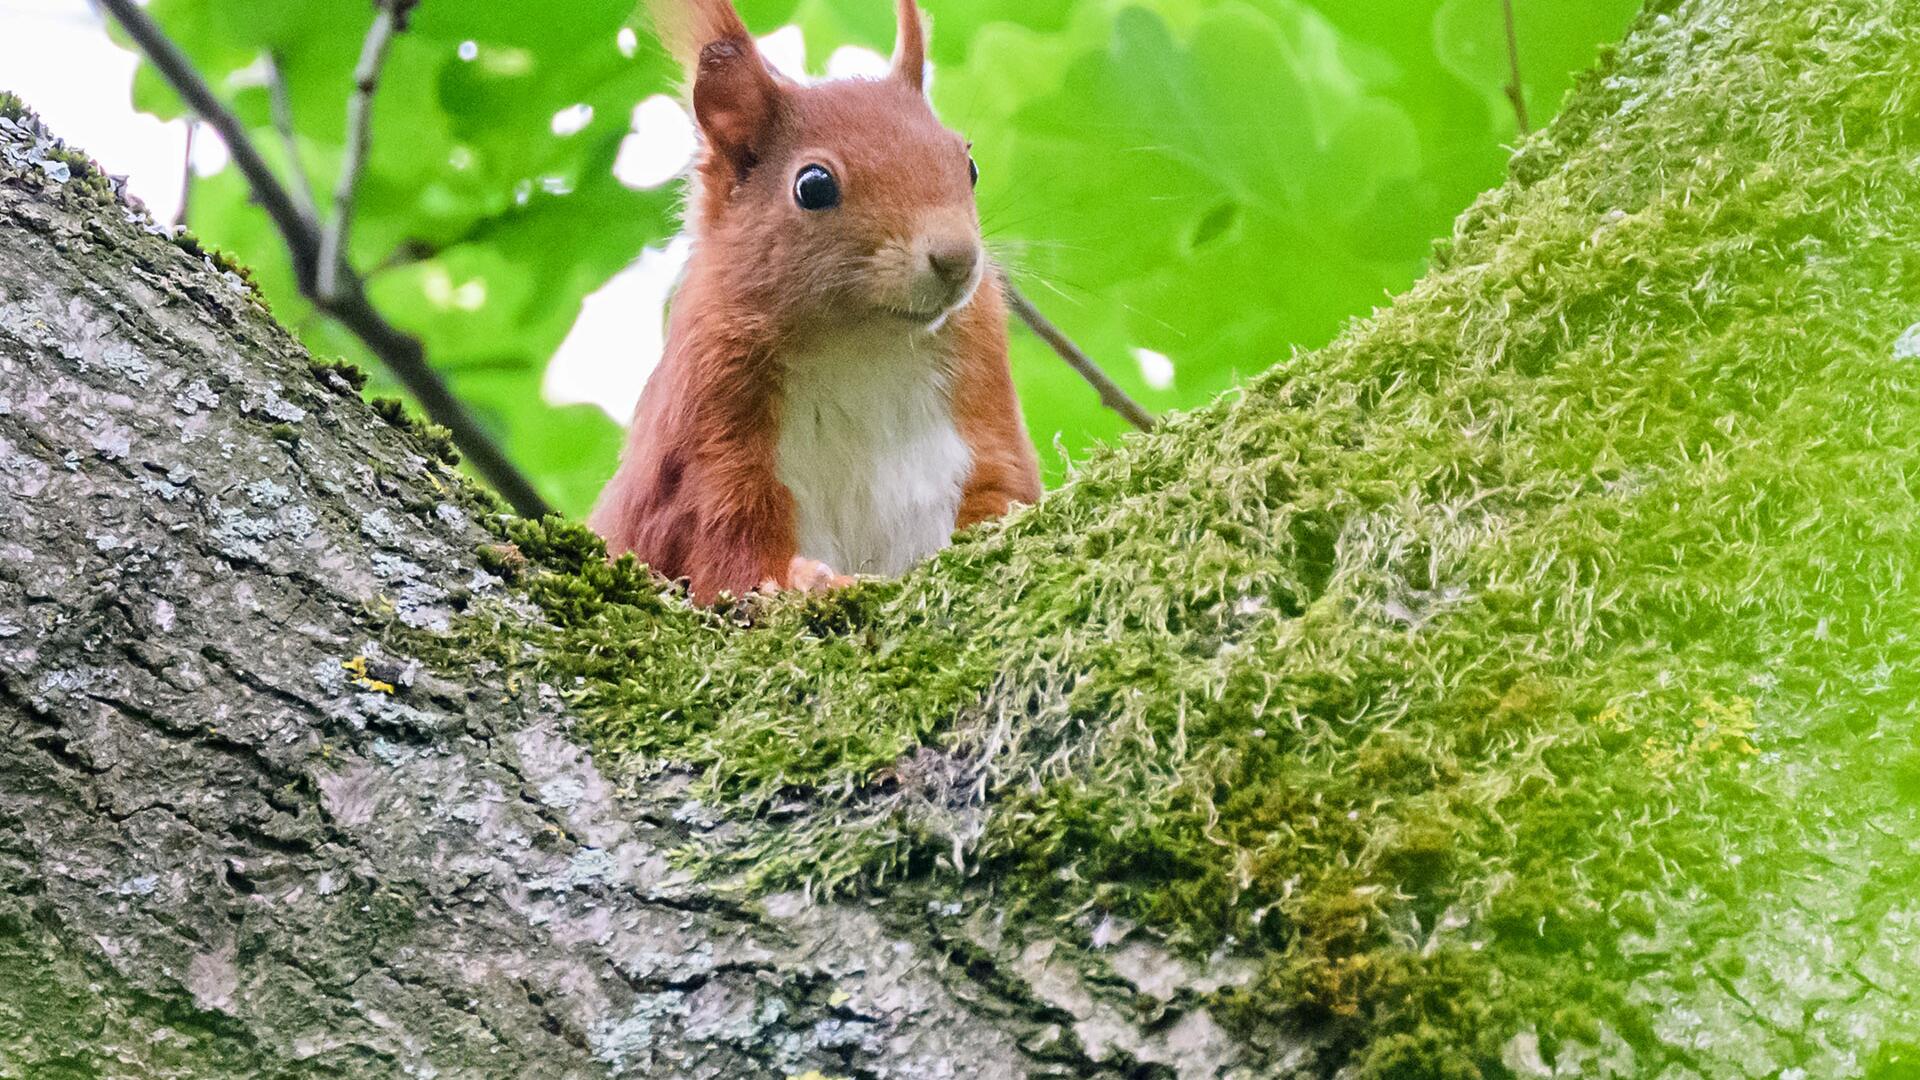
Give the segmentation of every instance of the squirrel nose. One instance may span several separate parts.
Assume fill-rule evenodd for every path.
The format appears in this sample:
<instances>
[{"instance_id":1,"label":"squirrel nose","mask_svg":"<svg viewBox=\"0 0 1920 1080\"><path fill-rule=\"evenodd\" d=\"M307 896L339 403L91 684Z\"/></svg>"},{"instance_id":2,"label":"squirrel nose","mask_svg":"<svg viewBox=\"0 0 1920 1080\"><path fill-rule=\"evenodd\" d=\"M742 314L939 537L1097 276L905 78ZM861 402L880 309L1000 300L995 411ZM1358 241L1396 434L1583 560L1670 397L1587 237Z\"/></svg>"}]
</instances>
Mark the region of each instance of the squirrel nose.
<instances>
[{"instance_id":1,"label":"squirrel nose","mask_svg":"<svg viewBox=\"0 0 1920 1080\"><path fill-rule=\"evenodd\" d=\"M932 272L949 286L958 286L968 281L977 267L980 257L978 245L970 240L937 241L927 250L927 259Z\"/></svg>"}]
</instances>

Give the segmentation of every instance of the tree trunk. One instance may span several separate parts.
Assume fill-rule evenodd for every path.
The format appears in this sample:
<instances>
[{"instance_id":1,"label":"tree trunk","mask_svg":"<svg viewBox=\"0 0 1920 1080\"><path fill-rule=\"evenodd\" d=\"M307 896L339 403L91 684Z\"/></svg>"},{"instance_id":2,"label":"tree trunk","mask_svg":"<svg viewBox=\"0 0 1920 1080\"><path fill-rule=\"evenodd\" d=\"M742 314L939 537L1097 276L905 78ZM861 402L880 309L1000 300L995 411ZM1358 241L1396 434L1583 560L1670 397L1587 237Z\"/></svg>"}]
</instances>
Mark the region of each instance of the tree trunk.
<instances>
[{"instance_id":1,"label":"tree trunk","mask_svg":"<svg viewBox=\"0 0 1920 1080\"><path fill-rule=\"evenodd\" d=\"M614 753L672 718L611 708L613 684L520 654L546 640L619 651L600 625L571 639L553 593L517 581L494 514L413 425L361 401L347 372L309 362L239 276L129 212L94 167L56 152L17 107L0 126L0 723L0 1075L168 1077L333 1075L782 1077L1439 1075L1448 1061L1500 1075L1574 1075L1910 1075L1915 952L1910 872L1917 779L1901 600L1916 518L1894 505L1915 464L1910 396L1920 313L1916 7L1906 0L1661 1L1462 223L1426 282L1329 349L1097 463L1048 505L903 582L785 619L860 622L874 656L949 634L994 674L930 723L1004 725L900 764L953 775L900 783L947 863L908 859L909 881L838 901L806 896L807 873L723 874L712 853L828 856L846 805L822 785L736 821L690 774L597 766L575 724ZM1149 699L1164 671L1194 658L1269 679L1259 705L1180 695L1178 710L1264 708L1294 663L1364 621L1368 645L1325 681L1409 731L1431 686L1472 682L1478 662L1427 644L1481 633L1490 659L1534 648L1538 675L1498 684L1484 720L1431 707L1493 749L1432 768L1500 809L1485 833L1445 817L1465 852L1434 871L1401 832L1332 851L1408 971L1471 956L1511 1010L1471 1014L1351 981L1360 945L1321 968L1261 963L1345 916L1328 907L1281 943L1226 942L1209 963L1087 903L1055 918L975 875L996 801L1073 772L1130 704L1061 675L1074 656L1140 641L1153 659L1127 669ZM728 627L652 594L636 601L653 655L695 655L725 685L778 702L819 722L888 712L887 681L832 683L816 649L776 670L764 629ZM1641 854L1665 869L1584 905L1617 917L1562 957L1537 944L1570 907L1541 903L1534 945L1505 936L1525 848L1504 845L1536 824L1576 841L1555 863L1582 868ZM1613 723L1632 737L1597 745L1623 774L1674 785L1621 812L1527 817L1568 774L1553 755ZM1717 740L1657 744L1660 667L1649 656L1753 690L1764 722L1716 721ZM1128 575L1128 559L1236 559L1244 548L1270 568L1204 628L1150 607L1189 582ZM1587 448L1574 433L1612 422L1624 388L1691 424L1657 449L1622 441ZM1648 491L1713 536L1664 544L1644 569L1625 568ZM1431 420L1430 462L1362 475L1346 465ZM1843 685L1798 677L1817 618L1820 647L1887 668ZM1599 507L1620 535L1540 552L1515 545ZM1637 847L1608 830L1659 802L1695 832ZM1496 727L1580 672L1595 672L1565 720ZM1730 786L1686 788L1689 763L1763 743ZM1771 868L1767 887L1689 877L1694 852ZM1414 901L1435 874L1493 885L1425 911ZM1246 1006L1290 979L1335 987L1294 1009ZM1128 591L1055 608L1042 583L1075 578ZM1334 751L1338 776L1373 768L1383 745L1371 737ZM1767 458L1799 488L1739 488L1744 463ZM1774 593L1832 586L1839 608L1810 616ZM1550 572L1574 579L1551 603L1503 587ZM1827 431L1767 419L1844 403ZM1817 838L1778 813L1794 801L1825 807ZM1397 814L1395 776L1350 816ZM1478 629L1451 624L1491 596L1509 605ZM1504 485L1449 486L1494 456ZM1286 517L1313 490L1359 501ZM976 635L985 626L1041 626L1030 641ZM1732 550L1757 572L1691 569ZM1753 633L1729 646L1715 621L1746 619ZM1458 413L1479 379L1515 379Z\"/></svg>"},{"instance_id":2,"label":"tree trunk","mask_svg":"<svg viewBox=\"0 0 1920 1080\"><path fill-rule=\"evenodd\" d=\"M476 557L493 539L474 520L489 510L432 450L364 405L340 371L311 365L238 276L160 236L80 170L62 184L36 166L0 174L0 710L11 748L0 759L0 1074L11 1076L787 1076L1123 1075L1125 1054L1061 1049L1062 1010L952 959L954 949L860 904L807 905L795 894L750 900L672 871L668 856L688 841L683 783L620 791L567 736L557 693L487 669L435 674L383 653L377 641L392 622L440 630L470 605L511 599ZM1112 1019L1111 1041L1143 1057L1168 1056L1177 1042ZM23 155L32 144L28 120L0 136Z\"/></svg>"}]
</instances>

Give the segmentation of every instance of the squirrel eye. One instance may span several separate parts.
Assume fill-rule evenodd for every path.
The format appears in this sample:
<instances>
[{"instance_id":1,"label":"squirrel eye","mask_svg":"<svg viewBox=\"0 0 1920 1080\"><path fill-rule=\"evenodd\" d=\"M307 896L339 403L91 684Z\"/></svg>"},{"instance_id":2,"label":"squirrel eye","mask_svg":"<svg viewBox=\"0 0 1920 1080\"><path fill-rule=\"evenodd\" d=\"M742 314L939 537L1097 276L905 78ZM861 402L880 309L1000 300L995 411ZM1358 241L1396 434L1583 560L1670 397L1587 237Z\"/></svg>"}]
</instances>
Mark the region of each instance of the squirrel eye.
<instances>
[{"instance_id":1,"label":"squirrel eye","mask_svg":"<svg viewBox=\"0 0 1920 1080\"><path fill-rule=\"evenodd\" d=\"M980 176L980 171L976 161L969 155L970 183L976 187Z\"/></svg>"},{"instance_id":2,"label":"squirrel eye","mask_svg":"<svg viewBox=\"0 0 1920 1080\"><path fill-rule=\"evenodd\" d=\"M801 169L795 181L794 197L798 206L807 211L825 211L837 207L841 201L841 193L839 185L829 170L819 164L810 164Z\"/></svg>"}]
</instances>

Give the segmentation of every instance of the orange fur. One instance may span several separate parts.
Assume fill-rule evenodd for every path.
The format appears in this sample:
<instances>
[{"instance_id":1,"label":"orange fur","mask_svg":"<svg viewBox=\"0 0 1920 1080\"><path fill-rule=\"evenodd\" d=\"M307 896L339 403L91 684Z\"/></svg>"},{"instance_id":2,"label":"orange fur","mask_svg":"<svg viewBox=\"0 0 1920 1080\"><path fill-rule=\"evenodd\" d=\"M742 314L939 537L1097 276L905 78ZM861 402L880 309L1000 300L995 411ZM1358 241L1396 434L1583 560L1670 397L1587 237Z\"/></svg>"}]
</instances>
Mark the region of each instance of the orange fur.
<instances>
[{"instance_id":1,"label":"orange fur","mask_svg":"<svg viewBox=\"0 0 1920 1080\"><path fill-rule=\"evenodd\" d=\"M898 39L893 60L893 71L895 78L903 80L917 90L924 90L924 78L927 55L925 22L915 0L897 0Z\"/></svg>"},{"instance_id":2,"label":"orange fur","mask_svg":"<svg viewBox=\"0 0 1920 1080\"><path fill-rule=\"evenodd\" d=\"M1036 456L1021 414L1009 367L1005 304L998 277L990 272L972 303L954 316L955 356L962 366L954 382L954 406L957 425L973 453L972 472L964 489L956 527L960 529L1004 515L1013 505L1036 503L1042 492Z\"/></svg>"},{"instance_id":3,"label":"orange fur","mask_svg":"<svg viewBox=\"0 0 1920 1080\"><path fill-rule=\"evenodd\" d=\"M954 527L989 519L1040 496L1037 462L1021 420L1008 367L1004 303L990 267L969 299L937 321L920 313L940 254L979 248L965 144L936 120L921 90L924 32L914 0L899 0L901 39L892 76L800 87L773 74L759 57L728 0L648 0L664 38L693 70L695 115L704 139L689 218L695 248L685 281L674 301L665 356L643 394L622 461L589 522L615 554L631 551L664 575L689 579L697 601L763 586L816 588L842 580L797 546L795 499L776 476L784 373L780 359L795 343L879 323L928 336L945 377L954 427L972 455ZM828 167L842 186L843 204L826 214L796 208L792 192L796 169L815 163Z\"/></svg>"}]
</instances>

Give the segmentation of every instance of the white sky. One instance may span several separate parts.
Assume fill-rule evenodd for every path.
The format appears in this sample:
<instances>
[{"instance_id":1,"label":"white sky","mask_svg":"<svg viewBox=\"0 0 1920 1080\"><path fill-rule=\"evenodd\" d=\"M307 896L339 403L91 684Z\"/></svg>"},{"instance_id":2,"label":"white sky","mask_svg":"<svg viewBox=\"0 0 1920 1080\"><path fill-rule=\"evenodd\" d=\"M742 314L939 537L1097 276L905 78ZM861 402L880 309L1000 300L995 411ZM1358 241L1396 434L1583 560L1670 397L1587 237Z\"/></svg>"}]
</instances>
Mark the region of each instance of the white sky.
<instances>
[{"instance_id":1,"label":"white sky","mask_svg":"<svg viewBox=\"0 0 1920 1080\"><path fill-rule=\"evenodd\" d=\"M161 122L131 110L130 89L136 58L109 43L99 19L84 0L0 0L0 88L18 93L64 139L88 152L112 173L127 175L132 192L146 203L156 220L169 223L177 212L185 148L185 124Z\"/></svg>"}]
</instances>

